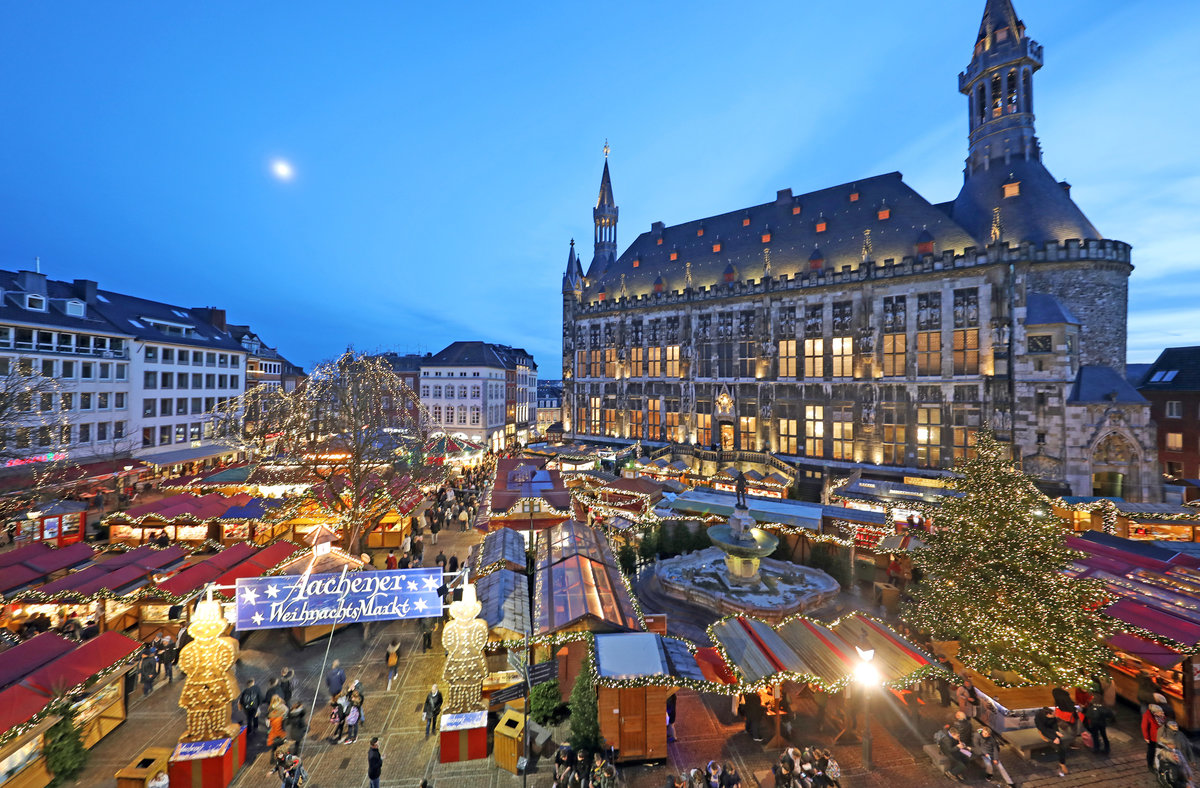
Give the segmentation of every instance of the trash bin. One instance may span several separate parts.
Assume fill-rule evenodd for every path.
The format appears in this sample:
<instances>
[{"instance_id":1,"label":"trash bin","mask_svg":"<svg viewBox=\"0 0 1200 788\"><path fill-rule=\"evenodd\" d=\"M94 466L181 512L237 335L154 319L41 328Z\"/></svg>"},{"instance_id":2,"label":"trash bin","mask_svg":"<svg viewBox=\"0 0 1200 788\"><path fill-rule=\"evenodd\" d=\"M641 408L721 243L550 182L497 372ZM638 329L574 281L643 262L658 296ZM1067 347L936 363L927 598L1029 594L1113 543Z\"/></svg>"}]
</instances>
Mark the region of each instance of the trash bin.
<instances>
[{"instance_id":1,"label":"trash bin","mask_svg":"<svg viewBox=\"0 0 1200 788\"><path fill-rule=\"evenodd\" d=\"M876 603L885 609L890 615L898 614L900 594L899 590L894 584L883 582L876 582L874 585L875 599Z\"/></svg>"},{"instance_id":2,"label":"trash bin","mask_svg":"<svg viewBox=\"0 0 1200 788\"><path fill-rule=\"evenodd\" d=\"M131 762L116 773L117 788L145 788L156 775L168 772L168 762L172 752L171 748L152 747L144 750Z\"/></svg>"},{"instance_id":3,"label":"trash bin","mask_svg":"<svg viewBox=\"0 0 1200 788\"><path fill-rule=\"evenodd\" d=\"M495 763L497 767L510 771L514 774L518 774L518 760L523 757L525 725L523 714L510 709L504 713L496 727L493 743Z\"/></svg>"}]
</instances>

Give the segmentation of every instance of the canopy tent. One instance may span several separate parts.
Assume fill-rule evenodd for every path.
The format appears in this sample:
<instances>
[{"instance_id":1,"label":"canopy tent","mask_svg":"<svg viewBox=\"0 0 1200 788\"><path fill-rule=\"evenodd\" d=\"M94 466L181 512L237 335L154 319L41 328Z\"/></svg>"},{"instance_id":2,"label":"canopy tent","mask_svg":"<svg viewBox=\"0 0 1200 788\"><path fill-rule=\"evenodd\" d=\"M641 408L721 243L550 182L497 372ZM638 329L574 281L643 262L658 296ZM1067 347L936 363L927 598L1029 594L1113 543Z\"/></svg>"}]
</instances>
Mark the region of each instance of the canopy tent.
<instances>
[{"instance_id":1,"label":"canopy tent","mask_svg":"<svg viewBox=\"0 0 1200 788\"><path fill-rule=\"evenodd\" d=\"M25 676L21 683L41 692L57 695L81 687L100 672L127 659L143 646L139 642L117 632L111 631L102 633L65 655Z\"/></svg>"},{"instance_id":2,"label":"canopy tent","mask_svg":"<svg viewBox=\"0 0 1200 788\"><path fill-rule=\"evenodd\" d=\"M432 464L444 464L451 461L472 459L481 455L485 451L485 447L463 438L457 438L443 433L435 436L426 442L423 448L426 457L426 461Z\"/></svg>"}]
</instances>

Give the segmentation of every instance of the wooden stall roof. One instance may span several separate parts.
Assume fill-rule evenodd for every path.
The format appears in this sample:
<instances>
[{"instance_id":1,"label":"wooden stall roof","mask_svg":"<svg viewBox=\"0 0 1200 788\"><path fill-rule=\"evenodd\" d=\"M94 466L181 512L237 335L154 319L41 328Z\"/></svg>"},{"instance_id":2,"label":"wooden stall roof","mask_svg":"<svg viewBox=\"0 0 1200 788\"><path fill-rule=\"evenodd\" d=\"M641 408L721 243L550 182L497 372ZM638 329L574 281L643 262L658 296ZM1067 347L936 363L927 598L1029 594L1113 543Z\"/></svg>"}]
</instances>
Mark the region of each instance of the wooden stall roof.
<instances>
[{"instance_id":1,"label":"wooden stall roof","mask_svg":"<svg viewBox=\"0 0 1200 788\"><path fill-rule=\"evenodd\" d=\"M272 544L259 550L244 561L231 568L219 576L216 582L220 585L233 585L238 578L259 577L301 551L299 546L289 542L280 541Z\"/></svg>"},{"instance_id":2,"label":"wooden stall roof","mask_svg":"<svg viewBox=\"0 0 1200 788\"><path fill-rule=\"evenodd\" d=\"M43 711L50 702L51 698L32 689L18 685L8 687L0 692L0 736L14 728L27 722Z\"/></svg>"},{"instance_id":3,"label":"wooden stall roof","mask_svg":"<svg viewBox=\"0 0 1200 788\"><path fill-rule=\"evenodd\" d=\"M524 637L526 633L532 634L530 627L531 618L527 576L507 569L500 569L480 578L475 584L479 601L482 607L481 616L487 623L492 634L501 640L512 640Z\"/></svg>"},{"instance_id":4,"label":"wooden stall roof","mask_svg":"<svg viewBox=\"0 0 1200 788\"><path fill-rule=\"evenodd\" d=\"M76 647L76 643L53 632L45 632L4 651L0 657L0 689L19 683L25 676L71 651Z\"/></svg>"},{"instance_id":5,"label":"wooden stall roof","mask_svg":"<svg viewBox=\"0 0 1200 788\"><path fill-rule=\"evenodd\" d=\"M181 546L173 545L165 549L149 548L138 548L108 560L99 562L35 589L38 593L52 596L69 593L87 596L105 590L122 593L134 590L150 582L150 574L171 571L186 561L187 553Z\"/></svg>"},{"instance_id":6,"label":"wooden stall roof","mask_svg":"<svg viewBox=\"0 0 1200 788\"><path fill-rule=\"evenodd\" d=\"M101 634L70 652L26 676L21 683L40 692L54 695L72 690L83 685L103 670L124 660L142 648L142 643L115 631L108 631Z\"/></svg>"},{"instance_id":7,"label":"wooden stall roof","mask_svg":"<svg viewBox=\"0 0 1200 788\"><path fill-rule=\"evenodd\" d=\"M632 631L642 629L636 609L618 568L610 544L602 532L577 521L569 520L542 531L538 536L536 588L537 622L538 632L543 634L572 627L606 630L616 629Z\"/></svg>"},{"instance_id":8,"label":"wooden stall roof","mask_svg":"<svg viewBox=\"0 0 1200 788\"><path fill-rule=\"evenodd\" d=\"M285 542L278 542L260 550L245 543L237 543L214 555L188 568L158 586L161 590L174 595L182 595L198 591L210 582L232 582L238 577L258 576L298 550L298 546ZM247 574L236 574L242 567L246 567ZM234 579L225 581L226 576Z\"/></svg>"},{"instance_id":9,"label":"wooden stall roof","mask_svg":"<svg viewBox=\"0 0 1200 788\"><path fill-rule=\"evenodd\" d=\"M485 536L478 552L478 557L475 565L477 573L486 574L502 567L517 570L526 567L525 537L514 529L502 528L490 532Z\"/></svg>"},{"instance_id":10,"label":"wooden stall roof","mask_svg":"<svg viewBox=\"0 0 1200 788\"><path fill-rule=\"evenodd\" d=\"M53 551L53 549L50 545L43 542L34 542L4 553L0 553L0 568L9 566L20 563L39 555Z\"/></svg>"},{"instance_id":11,"label":"wooden stall roof","mask_svg":"<svg viewBox=\"0 0 1200 788\"><path fill-rule=\"evenodd\" d=\"M95 556L95 552L91 546L81 541L58 549L50 548L31 550L23 547L12 552L19 555L18 559L0 568L0 593L9 596L13 593L45 582L52 573L85 565L91 563Z\"/></svg>"},{"instance_id":12,"label":"wooden stall roof","mask_svg":"<svg viewBox=\"0 0 1200 788\"><path fill-rule=\"evenodd\" d=\"M860 661L855 646L875 651L874 663L885 683L903 683L932 661L930 657L886 626L859 614L842 619L832 627L803 616L789 618L776 627L754 618L732 616L709 627L710 635L723 651L735 674L745 683L756 684L770 680L776 674L798 674L829 688L841 686L850 678Z\"/></svg>"},{"instance_id":13,"label":"wooden stall roof","mask_svg":"<svg viewBox=\"0 0 1200 788\"><path fill-rule=\"evenodd\" d=\"M647 632L598 634L594 639L594 661L601 685L607 680L651 679L659 677L663 686L671 686L674 678L682 678L694 681L706 681L695 657L684 641Z\"/></svg>"}]
</instances>

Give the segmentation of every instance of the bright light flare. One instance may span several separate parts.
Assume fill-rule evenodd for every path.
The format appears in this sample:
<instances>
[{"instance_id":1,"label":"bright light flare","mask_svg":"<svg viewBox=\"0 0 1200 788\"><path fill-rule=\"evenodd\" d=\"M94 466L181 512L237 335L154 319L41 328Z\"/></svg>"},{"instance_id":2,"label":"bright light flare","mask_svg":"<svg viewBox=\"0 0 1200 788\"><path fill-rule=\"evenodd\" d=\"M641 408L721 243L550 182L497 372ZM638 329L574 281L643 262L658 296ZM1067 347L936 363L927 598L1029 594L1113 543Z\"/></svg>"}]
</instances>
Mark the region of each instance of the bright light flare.
<instances>
[{"instance_id":1,"label":"bright light flare","mask_svg":"<svg viewBox=\"0 0 1200 788\"><path fill-rule=\"evenodd\" d=\"M290 181L294 178L295 172L291 163L281 158L276 158L271 161L270 168L272 175L277 179L281 181Z\"/></svg>"},{"instance_id":2,"label":"bright light flare","mask_svg":"<svg viewBox=\"0 0 1200 788\"><path fill-rule=\"evenodd\" d=\"M870 662L865 661L856 666L854 671L856 680L861 684L865 686L879 686L881 679L878 669Z\"/></svg>"}]
</instances>

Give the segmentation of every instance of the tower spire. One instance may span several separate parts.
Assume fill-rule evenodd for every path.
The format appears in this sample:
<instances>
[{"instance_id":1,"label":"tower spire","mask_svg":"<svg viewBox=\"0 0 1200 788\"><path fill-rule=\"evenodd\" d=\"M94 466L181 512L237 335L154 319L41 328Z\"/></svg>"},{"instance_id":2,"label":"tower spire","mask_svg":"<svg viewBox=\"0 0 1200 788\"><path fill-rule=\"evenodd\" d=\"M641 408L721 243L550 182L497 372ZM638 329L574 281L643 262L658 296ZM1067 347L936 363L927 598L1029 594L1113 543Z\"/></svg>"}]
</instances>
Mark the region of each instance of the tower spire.
<instances>
[{"instance_id":1,"label":"tower spire","mask_svg":"<svg viewBox=\"0 0 1200 788\"><path fill-rule=\"evenodd\" d=\"M1013 159L1040 160L1040 151L1035 133L1033 109L1033 75L1043 64L1042 47L1026 36L1024 23L1019 19L1010 0L987 0L969 66L959 77L959 91L968 97L969 125L969 153L966 164L966 175L982 169L988 169L994 160L1003 159L1007 162Z\"/></svg>"},{"instance_id":2,"label":"tower spire","mask_svg":"<svg viewBox=\"0 0 1200 788\"><path fill-rule=\"evenodd\" d=\"M608 157L610 149L606 139L604 149L605 158L597 203L593 211L594 225L594 256L587 273L589 279L597 279L616 258L617 248L617 238L616 231L619 212L613 194Z\"/></svg>"},{"instance_id":3,"label":"tower spire","mask_svg":"<svg viewBox=\"0 0 1200 788\"><path fill-rule=\"evenodd\" d=\"M577 294L581 292L583 288L583 272L576 253L574 239L571 239L568 259L565 273L563 279L563 294L573 293Z\"/></svg>"}]
</instances>

